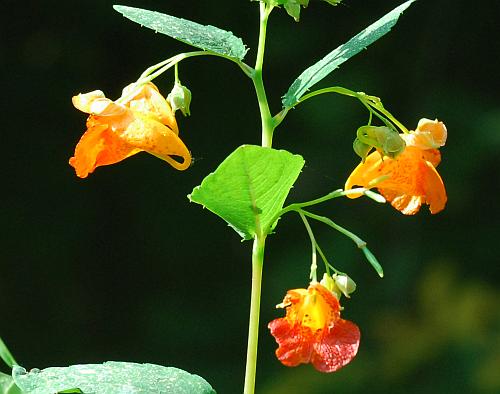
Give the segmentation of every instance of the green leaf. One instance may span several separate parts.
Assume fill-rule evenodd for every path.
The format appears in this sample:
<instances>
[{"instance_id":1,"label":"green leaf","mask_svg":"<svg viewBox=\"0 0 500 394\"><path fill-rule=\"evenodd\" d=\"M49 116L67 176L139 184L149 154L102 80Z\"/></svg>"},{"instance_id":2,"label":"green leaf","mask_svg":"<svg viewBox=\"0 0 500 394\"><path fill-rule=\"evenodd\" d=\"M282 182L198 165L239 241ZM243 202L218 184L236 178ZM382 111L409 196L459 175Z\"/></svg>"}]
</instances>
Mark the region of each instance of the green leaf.
<instances>
[{"instance_id":1,"label":"green leaf","mask_svg":"<svg viewBox=\"0 0 500 394\"><path fill-rule=\"evenodd\" d=\"M2 359L6 364L9 368L11 368L18 363L16 361L9 350L6 345L0 337L0 359Z\"/></svg>"},{"instance_id":2,"label":"green leaf","mask_svg":"<svg viewBox=\"0 0 500 394\"><path fill-rule=\"evenodd\" d=\"M268 234L274 225L273 218L282 208L289 191L299 175L304 163L303 157L284 150L278 150L250 145L243 145L238 148L225 159L214 172L210 174L202 181L201 185L195 188L189 197L191 201L201 204L222 218L245 239L251 239L257 234Z\"/></svg>"},{"instance_id":3,"label":"green leaf","mask_svg":"<svg viewBox=\"0 0 500 394\"><path fill-rule=\"evenodd\" d=\"M13 378L10 375L4 374L0 372L0 394L22 394L21 390L20 390L14 382Z\"/></svg>"},{"instance_id":4,"label":"green leaf","mask_svg":"<svg viewBox=\"0 0 500 394\"><path fill-rule=\"evenodd\" d=\"M58 392L79 392L74 389L80 389L82 393L107 394L125 393L129 394L144 393L153 394L158 393L181 394L215 394L213 388L201 377L173 367L167 367L151 364L141 364L125 362L106 362L102 364L75 365L67 367L55 367L27 372L24 368L17 366L13 367L13 377L16 384L27 394L50 394Z\"/></svg>"},{"instance_id":5,"label":"green leaf","mask_svg":"<svg viewBox=\"0 0 500 394\"><path fill-rule=\"evenodd\" d=\"M340 46L331 52L322 59L304 71L292 84L282 100L283 105L286 109L293 107L307 90L315 84L324 78L343 63L352 57L390 31L397 21L402 12L408 8L415 0L409 0L396 8L349 40L348 42Z\"/></svg>"},{"instance_id":6,"label":"green leaf","mask_svg":"<svg viewBox=\"0 0 500 394\"><path fill-rule=\"evenodd\" d=\"M241 39L235 36L231 32L209 25L203 25L184 19L153 11L137 8L118 5L112 7L127 18L139 24L178 40L198 48L232 58L242 60L246 54L247 50Z\"/></svg>"}]
</instances>

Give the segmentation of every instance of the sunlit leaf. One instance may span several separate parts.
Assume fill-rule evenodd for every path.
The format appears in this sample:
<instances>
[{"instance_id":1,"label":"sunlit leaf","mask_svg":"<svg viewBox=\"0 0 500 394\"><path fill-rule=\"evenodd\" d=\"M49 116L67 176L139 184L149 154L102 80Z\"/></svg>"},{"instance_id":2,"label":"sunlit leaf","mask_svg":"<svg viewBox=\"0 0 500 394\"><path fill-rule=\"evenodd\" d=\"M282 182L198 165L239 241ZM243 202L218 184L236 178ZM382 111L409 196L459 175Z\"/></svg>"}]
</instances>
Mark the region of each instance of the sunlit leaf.
<instances>
[{"instance_id":1,"label":"sunlit leaf","mask_svg":"<svg viewBox=\"0 0 500 394\"><path fill-rule=\"evenodd\" d=\"M285 108L292 108L302 96L314 85L328 75L343 63L352 57L390 31L397 21L402 12L408 8L415 0L409 0L396 8L352 38L346 43L340 46L331 52L322 59L307 69L293 82L288 91L283 98L282 103Z\"/></svg>"},{"instance_id":2,"label":"sunlit leaf","mask_svg":"<svg viewBox=\"0 0 500 394\"><path fill-rule=\"evenodd\" d=\"M50 394L58 392L79 392L74 389L80 389L83 393L104 394L125 393L129 394L148 393L153 394L158 393L181 394L216 394L211 386L201 377L173 367L167 367L151 364L141 364L125 362L106 362L102 364L75 365L67 367L55 367L27 372L24 368L17 366L13 368L13 377L16 384L27 394Z\"/></svg>"},{"instance_id":3,"label":"sunlit leaf","mask_svg":"<svg viewBox=\"0 0 500 394\"><path fill-rule=\"evenodd\" d=\"M127 6L116 5L112 7L127 18L141 25L198 48L241 60L244 58L247 50L241 39L235 36L231 32L209 25L202 25L191 21L161 13Z\"/></svg>"},{"instance_id":4,"label":"sunlit leaf","mask_svg":"<svg viewBox=\"0 0 500 394\"><path fill-rule=\"evenodd\" d=\"M9 368L12 368L17 363L13 356L1 338L0 339L0 359L2 359Z\"/></svg>"},{"instance_id":5,"label":"sunlit leaf","mask_svg":"<svg viewBox=\"0 0 500 394\"><path fill-rule=\"evenodd\" d=\"M250 145L245 145L238 148L226 158L214 172L210 174L202 181L201 185L195 188L189 197L191 201L201 204L222 218L231 226L245 239L250 239L260 233L269 233L273 224L273 218L282 208L285 200L291 188L298 176L304 164L303 158L284 150L278 150Z\"/></svg>"}]
</instances>

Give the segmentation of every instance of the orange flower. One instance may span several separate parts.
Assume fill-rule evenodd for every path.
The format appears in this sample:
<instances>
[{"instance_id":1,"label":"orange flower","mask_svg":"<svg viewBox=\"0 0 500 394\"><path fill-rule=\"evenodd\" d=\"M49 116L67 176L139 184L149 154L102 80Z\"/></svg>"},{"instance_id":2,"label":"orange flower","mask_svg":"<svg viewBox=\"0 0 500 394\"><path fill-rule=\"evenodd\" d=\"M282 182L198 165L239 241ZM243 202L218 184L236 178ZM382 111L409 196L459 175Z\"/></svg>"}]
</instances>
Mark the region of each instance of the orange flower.
<instances>
[{"instance_id":1,"label":"orange flower","mask_svg":"<svg viewBox=\"0 0 500 394\"><path fill-rule=\"evenodd\" d=\"M191 162L190 152L178 136L178 129L174 114L170 106L153 83L137 86L133 83L124 89L121 97L116 101L108 100L100 90L72 97L73 105L78 109L90 115L87 120L87 129L76 146L74 157L69 160L69 164L75 168L77 176L84 178L94 171L96 167L117 163L141 151L145 151L164 160L178 170L184 170L188 168ZM173 157L182 157L182 162L178 161Z\"/></svg>"},{"instance_id":2,"label":"orange flower","mask_svg":"<svg viewBox=\"0 0 500 394\"><path fill-rule=\"evenodd\" d=\"M276 352L277 358L286 366L296 366L302 363L312 363L315 368L322 372L334 372L349 363L355 356L359 347L360 333L359 328L354 323L340 318L340 305L333 293L319 283L309 285L308 289L296 289L288 291L282 304L277 307L286 307L286 317L276 319L270 322L268 326L271 332L279 346Z\"/></svg>"},{"instance_id":3,"label":"orange flower","mask_svg":"<svg viewBox=\"0 0 500 394\"><path fill-rule=\"evenodd\" d=\"M445 188L442 180L435 168L439 163L441 158L438 148L445 144L447 136L447 131L445 126L441 121L425 119L420 120L416 130L408 134L401 134L406 143L406 149L394 159L382 155L377 151L371 153L364 162L358 165L350 175L345 185L345 191L357 186L368 188L376 187L383 196L398 210L407 215L412 215L417 213L423 203L428 204L431 212L434 214L444 209L447 199ZM349 198L357 198L362 194L350 194Z\"/></svg>"}]
</instances>

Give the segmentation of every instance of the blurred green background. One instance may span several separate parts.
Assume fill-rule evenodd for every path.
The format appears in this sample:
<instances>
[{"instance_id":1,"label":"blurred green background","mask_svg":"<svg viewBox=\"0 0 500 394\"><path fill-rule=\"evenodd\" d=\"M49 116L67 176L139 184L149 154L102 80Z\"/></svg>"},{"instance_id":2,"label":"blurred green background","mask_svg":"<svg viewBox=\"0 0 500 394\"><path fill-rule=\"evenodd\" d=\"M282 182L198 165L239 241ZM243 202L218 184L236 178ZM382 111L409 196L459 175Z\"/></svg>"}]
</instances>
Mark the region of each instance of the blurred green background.
<instances>
[{"instance_id":1,"label":"blurred green background","mask_svg":"<svg viewBox=\"0 0 500 394\"><path fill-rule=\"evenodd\" d=\"M86 180L78 179L67 162L84 130L85 115L72 108L70 96L100 88L113 99L147 67L190 47L127 21L111 8L114 1L100 0L57 2L53 0L18 2L4 1L0 56L2 72L3 109L1 139L3 148L1 217L0 334L21 364L27 368L121 360L173 365L204 376L221 394L242 392L249 304L251 243L245 243L217 217L188 202L186 195L240 143L260 143L258 110L251 83L232 63L216 58L195 58L180 65L181 80L193 91L192 117L178 119L181 135L196 160L190 171L178 172L150 155L140 154L117 165L99 168ZM393 31L324 80L320 86L338 85L380 96L388 109L412 129L421 117L444 120L450 134L439 169L450 197L445 211L433 217L425 207L416 217L405 217L387 204L382 206L367 199L335 201L315 209L362 236L385 267L386 277L381 281L350 241L320 225L313 226L320 243L335 263L355 279L359 290L345 303L344 317L360 325L363 340L355 362L335 374L319 374L310 365L287 369L274 358L275 342L266 329L267 322L283 314L274 308L289 288L306 287L311 247L300 220L291 214L279 222L278 233L268 239L263 288L257 393L270 394L500 392L500 318L498 201L500 126L498 91L500 1L420 0L406 11ZM292 112L275 134L274 146L304 155L306 166L288 201L313 199L341 186L358 161L350 147L357 127L367 120L365 111L357 101L332 94L311 100ZM270 19L265 76L273 113L280 109L280 97L301 71L403 1L346 1L339 7L312 0L297 24L282 10L275 10ZM182 1L124 0L125 5L152 9L234 31L250 48L246 61L253 62L258 32L258 3L246 1ZM173 79L171 73L155 81L166 95Z\"/></svg>"}]
</instances>

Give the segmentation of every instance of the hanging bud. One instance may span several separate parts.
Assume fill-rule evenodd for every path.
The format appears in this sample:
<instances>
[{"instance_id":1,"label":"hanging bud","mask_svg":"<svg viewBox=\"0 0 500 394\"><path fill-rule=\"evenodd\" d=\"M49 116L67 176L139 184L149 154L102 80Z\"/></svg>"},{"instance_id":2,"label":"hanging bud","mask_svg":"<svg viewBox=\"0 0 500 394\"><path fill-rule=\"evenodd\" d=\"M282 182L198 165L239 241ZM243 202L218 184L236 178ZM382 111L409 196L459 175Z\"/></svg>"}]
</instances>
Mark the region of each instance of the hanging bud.
<instances>
[{"instance_id":1,"label":"hanging bud","mask_svg":"<svg viewBox=\"0 0 500 394\"><path fill-rule=\"evenodd\" d=\"M167 97L167 100L172 108L173 111L175 112L180 109L183 115L188 116L190 115L191 91L187 87L183 86L180 82L176 82L172 90Z\"/></svg>"},{"instance_id":2,"label":"hanging bud","mask_svg":"<svg viewBox=\"0 0 500 394\"><path fill-rule=\"evenodd\" d=\"M362 143L375 148L381 152L382 154L391 158L395 158L404 151L406 144L397 131L385 126L370 126L369 125L358 128L357 133L357 138Z\"/></svg>"},{"instance_id":3,"label":"hanging bud","mask_svg":"<svg viewBox=\"0 0 500 394\"><path fill-rule=\"evenodd\" d=\"M348 276L344 274L337 275L336 273L333 277L333 278L338 289L347 297L356 290L356 285L354 281Z\"/></svg>"},{"instance_id":4,"label":"hanging bud","mask_svg":"<svg viewBox=\"0 0 500 394\"><path fill-rule=\"evenodd\" d=\"M342 294L349 298L351 293L353 293L356 289L356 284L348 275L344 274L334 274L333 276L329 276L326 272L319 283L333 293L337 299L340 299Z\"/></svg>"}]
</instances>

